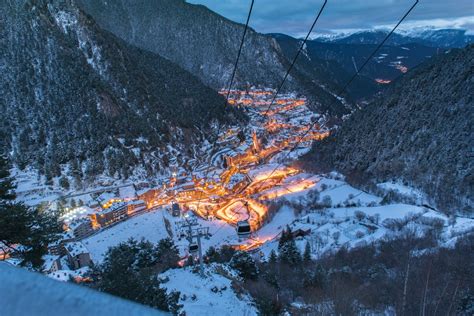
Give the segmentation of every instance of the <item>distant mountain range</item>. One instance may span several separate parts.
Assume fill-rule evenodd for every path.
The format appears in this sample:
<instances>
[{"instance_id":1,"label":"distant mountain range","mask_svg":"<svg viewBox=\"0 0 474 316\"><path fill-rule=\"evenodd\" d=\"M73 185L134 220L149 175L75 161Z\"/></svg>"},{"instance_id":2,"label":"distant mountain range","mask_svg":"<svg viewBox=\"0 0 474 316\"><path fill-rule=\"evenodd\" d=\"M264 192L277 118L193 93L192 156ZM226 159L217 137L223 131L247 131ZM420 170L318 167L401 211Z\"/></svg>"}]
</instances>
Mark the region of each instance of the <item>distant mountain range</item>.
<instances>
[{"instance_id":1,"label":"distant mountain range","mask_svg":"<svg viewBox=\"0 0 474 316\"><path fill-rule=\"evenodd\" d=\"M394 33L389 37L384 46L380 49L372 62L368 63L357 79L347 88L347 95L353 102L371 98L375 93L382 90L384 86L425 61L452 48L462 48L474 42L474 35L466 34L467 30L453 29L423 29L417 31ZM330 78L328 84L334 83L338 86L343 85L357 70L389 33L385 30L370 30L338 35L314 37L307 43L304 56L300 56L301 69L313 69L312 75ZM267 35L275 38L287 57L293 56L302 39L297 39L287 35L275 33ZM332 86L333 91L338 89Z\"/></svg>"},{"instance_id":2,"label":"distant mountain range","mask_svg":"<svg viewBox=\"0 0 474 316\"><path fill-rule=\"evenodd\" d=\"M372 61L368 63L359 76L347 89L348 94L352 100L369 99L376 92L380 91L386 83L387 84L428 59L444 52L447 48L426 46L421 44L425 41L398 41L397 37L403 36L395 34L394 39L380 49ZM379 32L367 32L353 35L346 38L329 41L313 40L307 42L305 53L299 62L307 65L306 68L314 67L321 70L312 73L320 73L322 77L331 78L330 82L334 82L339 86L343 85L356 72L385 37L387 33ZM293 55L301 40L282 34L270 34L289 55Z\"/></svg>"},{"instance_id":3,"label":"distant mountain range","mask_svg":"<svg viewBox=\"0 0 474 316\"><path fill-rule=\"evenodd\" d=\"M408 32L393 33L386 43L388 45L396 46L416 43L431 47L454 48L462 48L474 42L474 35L466 34L468 31L461 29L422 29L419 30ZM347 34L342 34L331 36L312 38L316 41L344 44L379 44L388 33L386 30L371 30L369 31L361 31L346 35Z\"/></svg>"},{"instance_id":4,"label":"distant mountain range","mask_svg":"<svg viewBox=\"0 0 474 316\"><path fill-rule=\"evenodd\" d=\"M418 67L393 84L385 93L361 110L355 112L334 134L320 142L316 142L313 149L303 160L308 168L321 171L337 169L347 175L350 181L355 182L400 180L425 192L440 209L472 214L474 202L474 171L473 148L474 96L472 87L474 86L474 44L462 49L454 49L448 53L444 53Z\"/></svg>"}]
</instances>

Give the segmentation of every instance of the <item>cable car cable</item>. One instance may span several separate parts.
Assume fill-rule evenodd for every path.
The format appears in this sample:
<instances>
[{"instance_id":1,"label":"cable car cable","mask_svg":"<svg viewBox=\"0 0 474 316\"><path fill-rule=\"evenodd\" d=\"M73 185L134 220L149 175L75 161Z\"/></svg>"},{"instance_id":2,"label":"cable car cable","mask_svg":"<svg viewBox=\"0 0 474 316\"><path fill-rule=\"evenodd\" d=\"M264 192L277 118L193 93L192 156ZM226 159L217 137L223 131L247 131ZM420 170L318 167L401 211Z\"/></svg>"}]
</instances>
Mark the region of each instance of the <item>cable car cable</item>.
<instances>
[{"instance_id":1,"label":"cable car cable","mask_svg":"<svg viewBox=\"0 0 474 316\"><path fill-rule=\"evenodd\" d=\"M227 95L224 107L228 106L228 102L230 95L230 93L235 75L242 50L244 42L248 27L249 22L252 12L254 4L254 0L251 0L251 2L244 30L240 44L237 56L231 78L229 84ZM214 149L218 139L221 132L221 124L219 124L217 129L216 138L214 141L210 151L209 150L210 156L209 161L204 178L204 183L206 182L210 169L212 157L212 153ZM195 211L199 211L199 206L201 202L203 192L201 192L201 196L198 200L198 204ZM207 113L212 113L216 108L215 107Z\"/></svg>"},{"instance_id":2,"label":"cable car cable","mask_svg":"<svg viewBox=\"0 0 474 316\"><path fill-rule=\"evenodd\" d=\"M340 95L350 84L360 72L368 63L376 53L383 45L410 13L416 6L420 0L416 0L414 3L406 12L398 22L392 29L379 44L374 51L370 54L368 58L351 78L343 87L338 95ZM283 161L297 148L304 138L317 124L315 123L311 124L307 130L306 130L293 147L284 157ZM265 180L260 182L262 184L257 188L260 188L263 184L266 181L270 178L279 167L283 165L282 163L279 163L273 170ZM334 102L329 105L332 106ZM214 235L218 232L216 231Z\"/></svg>"}]
</instances>

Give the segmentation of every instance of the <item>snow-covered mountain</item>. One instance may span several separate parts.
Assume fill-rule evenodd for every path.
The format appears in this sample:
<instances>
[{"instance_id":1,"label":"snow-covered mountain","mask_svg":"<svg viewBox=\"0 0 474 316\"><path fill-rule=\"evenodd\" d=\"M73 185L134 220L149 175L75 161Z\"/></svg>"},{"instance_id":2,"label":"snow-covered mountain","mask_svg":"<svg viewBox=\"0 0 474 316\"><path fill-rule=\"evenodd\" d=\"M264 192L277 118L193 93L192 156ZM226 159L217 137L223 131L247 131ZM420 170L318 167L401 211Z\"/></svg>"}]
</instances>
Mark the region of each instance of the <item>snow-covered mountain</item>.
<instances>
[{"instance_id":1,"label":"snow-covered mountain","mask_svg":"<svg viewBox=\"0 0 474 316\"><path fill-rule=\"evenodd\" d=\"M444 29L422 28L418 28L413 30L403 30L397 31L387 40L387 45L403 45L416 43L421 44L426 46L448 48L460 48L474 42L474 35L468 34L466 30L462 29ZM333 34L329 36L315 36L313 39L317 41L324 42L350 44L376 44L380 43L390 30L376 29L374 30L365 30L348 33Z\"/></svg>"},{"instance_id":2,"label":"snow-covered mountain","mask_svg":"<svg viewBox=\"0 0 474 316\"><path fill-rule=\"evenodd\" d=\"M0 34L1 68L4 75L0 80L1 102L0 128L2 152L9 152L14 163L23 168L27 166L38 170L50 180L60 174L62 169L76 178L93 177L102 173L126 179L139 165L144 175L156 173L166 168L171 158L192 158L209 130L209 123L213 120L238 122L243 116L232 109L224 109L224 98L200 82L198 78L157 54L131 46L108 32L103 30L71 0L43 1L31 1L12 0L0 2ZM172 148L179 150L180 155L173 153Z\"/></svg>"}]
</instances>

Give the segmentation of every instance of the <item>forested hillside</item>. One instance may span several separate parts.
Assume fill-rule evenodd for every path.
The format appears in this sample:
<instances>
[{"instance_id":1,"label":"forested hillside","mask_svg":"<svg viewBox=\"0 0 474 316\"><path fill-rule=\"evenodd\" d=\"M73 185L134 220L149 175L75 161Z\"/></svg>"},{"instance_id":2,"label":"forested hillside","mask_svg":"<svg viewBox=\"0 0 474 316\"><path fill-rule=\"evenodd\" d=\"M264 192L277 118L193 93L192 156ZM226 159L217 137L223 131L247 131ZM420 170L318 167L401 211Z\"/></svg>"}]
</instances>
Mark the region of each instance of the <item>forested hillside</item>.
<instances>
[{"instance_id":1,"label":"forested hillside","mask_svg":"<svg viewBox=\"0 0 474 316\"><path fill-rule=\"evenodd\" d=\"M433 204L445 211L461 211L472 214L474 190L474 162L473 157L474 139L473 135L474 109L474 45L463 49L455 50L436 58L412 71L395 83L385 94L363 109L354 113L340 128L322 142L317 142L310 153L303 159L305 166L310 169L323 170L336 169L348 175L353 181L361 182L365 180L382 181L397 179L423 190L432 200Z\"/></svg>"},{"instance_id":2,"label":"forested hillside","mask_svg":"<svg viewBox=\"0 0 474 316\"><path fill-rule=\"evenodd\" d=\"M0 125L2 152L10 152L14 162L22 168L28 166L36 168L50 179L60 174L62 164L70 163L69 171L77 177L93 177L103 172L112 176L127 177L136 165L140 165L150 174L166 167L168 144L176 148L186 145L187 150L181 156L191 156L209 131L209 124L214 118L224 122L235 122L243 119L242 115L232 110L224 108L224 99L188 72L156 54L130 46L110 33L99 28L94 21L80 10L72 0L39 1L33 0L7 0L0 3L0 67L3 74L0 80L1 110Z\"/></svg>"}]
</instances>

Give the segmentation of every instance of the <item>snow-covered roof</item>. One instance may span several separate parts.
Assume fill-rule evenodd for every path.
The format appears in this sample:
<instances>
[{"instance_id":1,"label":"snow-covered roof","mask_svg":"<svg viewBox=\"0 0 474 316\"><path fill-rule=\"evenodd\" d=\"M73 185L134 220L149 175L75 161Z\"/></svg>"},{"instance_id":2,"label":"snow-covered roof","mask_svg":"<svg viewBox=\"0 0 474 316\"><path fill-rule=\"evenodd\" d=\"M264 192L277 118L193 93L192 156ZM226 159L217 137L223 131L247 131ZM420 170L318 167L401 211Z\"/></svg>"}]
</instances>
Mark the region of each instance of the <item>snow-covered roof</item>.
<instances>
[{"instance_id":1,"label":"snow-covered roof","mask_svg":"<svg viewBox=\"0 0 474 316\"><path fill-rule=\"evenodd\" d=\"M184 183L183 183L176 187L177 188L186 188L184 187L189 188L194 187L195 185L194 181L188 181Z\"/></svg>"},{"instance_id":2,"label":"snow-covered roof","mask_svg":"<svg viewBox=\"0 0 474 316\"><path fill-rule=\"evenodd\" d=\"M65 245L65 247L69 254L74 257L75 256L86 253L90 253L89 252L85 246L80 242L70 242Z\"/></svg>"},{"instance_id":3,"label":"snow-covered roof","mask_svg":"<svg viewBox=\"0 0 474 316\"><path fill-rule=\"evenodd\" d=\"M126 186L128 187L123 187L119 188L119 194L120 198L125 199L135 198L136 192L133 186Z\"/></svg>"},{"instance_id":4,"label":"snow-covered roof","mask_svg":"<svg viewBox=\"0 0 474 316\"><path fill-rule=\"evenodd\" d=\"M101 210L99 213L102 214L104 214L115 211L121 208L126 207L126 203L124 202L115 202L117 203L113 203L109 208Z\"/></svg>"},{"instance_id":5,"label":"snow-covered roof","mask_svg":"<svg viewBox=\"0 0 474 316\"><path fill-rule=\"evenodd\" d=\"M109 192L105 192L103 193L96 199L102 203L105 203L112 199L117 198L115 194Z\"/></svg>"},{"instance_id":6,"label":"snow-covered roof","mask_svg":"<svg viewBox=\"0 0 474 316\"><path fill-rule=\"evenodd\" d=\"M69 224L69 229L74 230L83 224L87 224L91 222L90 221L88 218L82 218L84 219L79 219L74 221Z\"/></svg>"},{"instance_id":7,"label":"snow-covered roof","mask_svg":"<svg viewBox=\"0 0 474 316\"><path fill-rule=\"evenodd\" d=\"M229 187L232 187L245 179L245 175L244 175L240 173L235 173L237 174L233 174L230 178L228 184Z\"/></svg>"},{"instance_id":8,"label":"snow-covered roof","mask_svg":"<svg viewBox=\"0 0 474 316\"><path fill-rule=\"evenodd\" d=\"M146 203L142 200L135 200L128 202L128 204L133 205L139 205L144 204Z\"/></svg>"},{"instance_id":9,"label":"snow-covered roof","mask_svg":"<svg viewBox=\"0 0 474 316\"><path fill-rule=\"evenodd\" d=\"M44 261L43 267L42 265L43 270L48 271L51 269L55 261L59 259L61 257L54 255L44 255L42 258Z\"/></svg>"}]
</instances>

